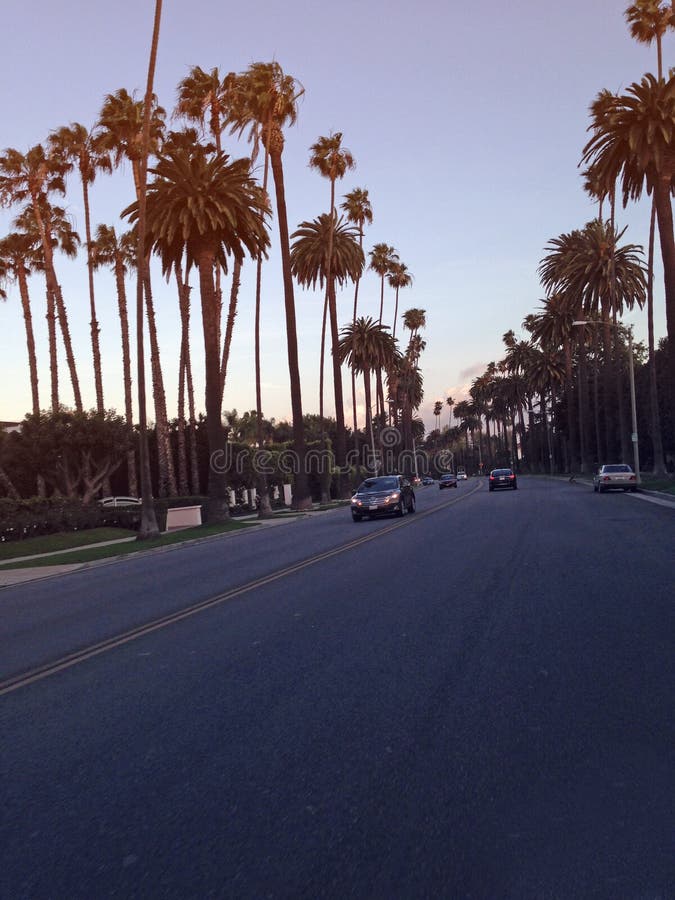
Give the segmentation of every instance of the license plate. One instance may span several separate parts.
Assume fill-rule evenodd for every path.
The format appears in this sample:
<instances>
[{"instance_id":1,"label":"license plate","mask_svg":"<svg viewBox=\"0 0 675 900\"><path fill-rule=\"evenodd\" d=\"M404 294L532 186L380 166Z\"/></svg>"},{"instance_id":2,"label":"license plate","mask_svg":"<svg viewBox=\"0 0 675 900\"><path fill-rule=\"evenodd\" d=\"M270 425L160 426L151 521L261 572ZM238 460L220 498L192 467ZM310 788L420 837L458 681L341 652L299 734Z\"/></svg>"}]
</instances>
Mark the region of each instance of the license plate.
<instances>
[{"instance_id":1,"label":"license plate","mask_svg":"<svg viewBox=\"0 0 675 900\"><path fill-rule=\"evenodd\" d=\"M369 508L371 512L372 511L376 511L378 508L377 504L371 504Z\"/></svg>"}]
</instances>

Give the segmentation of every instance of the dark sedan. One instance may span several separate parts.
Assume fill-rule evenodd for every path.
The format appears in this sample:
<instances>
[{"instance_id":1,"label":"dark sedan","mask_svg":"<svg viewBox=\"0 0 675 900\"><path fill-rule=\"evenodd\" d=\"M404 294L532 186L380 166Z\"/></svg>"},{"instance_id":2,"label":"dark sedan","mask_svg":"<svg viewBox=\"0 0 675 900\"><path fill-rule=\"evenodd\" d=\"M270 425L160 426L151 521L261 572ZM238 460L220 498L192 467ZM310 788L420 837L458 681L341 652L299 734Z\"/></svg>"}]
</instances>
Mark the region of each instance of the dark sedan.
<instances>
[{"instance_id":1,"label":"dark sedan","mask_svg":"<svg viewBox=\"0 0 675 900\"><path fill-rule=\"evenodd\" d=\"M517 489L517 477L511 468L499 468L491 471L489 475L489 491L504 488L515 490Z\"/></svg>"},{"instance_id":2,"label":"dark sedan","mask_svg":"<svg viewBox=\"0 0 675 900\"><path fill-rule=\"evenodd\" d=\"M402 516L406 514L415 512L416 504L414 491L409 480L399 475L369 477L361 483L351 500L351 511L354 522L360 521L365 516L397 515Z\"/></svg>"},{"instance_id":3,"label":"dark sedan","mask_svg":"<svg viewBox=\"0 0 675 900\"><path fill-rule=\"evenodd\" d=\"M450 488L452 487L457 488L457 476L453 473L445 473L440 476L439 483L439 489Z\"/></svg>"}]
</instances>

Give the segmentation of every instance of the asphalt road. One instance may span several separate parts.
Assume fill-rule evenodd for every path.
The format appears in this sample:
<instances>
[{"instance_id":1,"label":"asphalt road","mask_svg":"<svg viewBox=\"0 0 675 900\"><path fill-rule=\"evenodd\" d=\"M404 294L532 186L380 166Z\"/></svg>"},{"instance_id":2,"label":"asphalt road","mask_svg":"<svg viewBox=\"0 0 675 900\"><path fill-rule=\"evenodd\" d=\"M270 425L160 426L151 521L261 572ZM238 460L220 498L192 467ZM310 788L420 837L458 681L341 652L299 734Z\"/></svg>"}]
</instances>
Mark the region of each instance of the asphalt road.
<instances>
[{"instance_id":1,"label":"asphalt road","mask_svg":"<svg viewBox=\"0 0 675 900\"><path fill-rule=\"evenodd\" d=\"M8 686L0 701L0 897L4 900L55 898L425 898L670 900L675 897L674 511L622 494L595 495L591 489L552 480L522 478L519 491L488 493L485 481L471 480L455 490L419 489L416 516L353 524L346 510L0 591L0 681L84 650L52 674ZM128 631L215 597L213 605L134 637ZM111 644L87 659L86 648L107 639Z\"/></svg>"}]
</instances>

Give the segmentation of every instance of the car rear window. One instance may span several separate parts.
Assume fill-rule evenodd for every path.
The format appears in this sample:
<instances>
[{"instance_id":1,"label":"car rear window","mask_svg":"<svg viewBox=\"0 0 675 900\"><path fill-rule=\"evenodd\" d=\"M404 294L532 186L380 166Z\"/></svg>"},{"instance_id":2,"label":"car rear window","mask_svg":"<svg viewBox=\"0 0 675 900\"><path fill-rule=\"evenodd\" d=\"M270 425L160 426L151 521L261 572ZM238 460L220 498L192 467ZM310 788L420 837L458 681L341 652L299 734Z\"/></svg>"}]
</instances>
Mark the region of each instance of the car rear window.
<instances>
[{"instance_id":1,"label":"car rear window","mask_svg":"<svg viewBox=\"0 0 675 900\"><path fill-rule=\"evenodd\" d=\"M615 473L630 472L632 471L628 465L624 464L619 464L615 465L606 465L603 467L603 471L609 473Z\"/></svg>"}]
</instances>

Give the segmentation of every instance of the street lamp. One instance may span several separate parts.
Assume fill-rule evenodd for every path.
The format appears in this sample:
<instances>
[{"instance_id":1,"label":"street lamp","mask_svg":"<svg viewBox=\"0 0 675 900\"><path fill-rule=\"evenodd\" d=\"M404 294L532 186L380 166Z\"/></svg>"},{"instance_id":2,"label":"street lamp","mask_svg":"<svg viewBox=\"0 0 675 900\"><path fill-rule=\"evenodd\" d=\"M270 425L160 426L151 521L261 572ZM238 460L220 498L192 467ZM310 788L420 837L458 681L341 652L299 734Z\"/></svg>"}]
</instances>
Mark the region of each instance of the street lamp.
<instances>
[{"instance_id":1,"label":"street lamp","mask_svg":"<svg viewBox=\"0 0 675 900\"><path fill-rule=\"evenodd\" d=\"M629 366L629 374L631 405L632 427L631 441L633 446L634 466L636 477L636 483L641 484L639 456L637 423L635 381L634 374L634 361L632 335L632 325L626 327L621 323L609 323L610 327L616 328L628 334ZM577 320L572 323L575 326L600 325L605 323L598 322L591 320Z\"/></svg>"}]
</instances>

